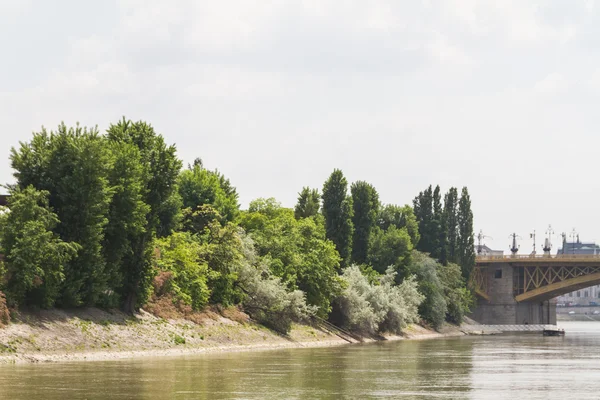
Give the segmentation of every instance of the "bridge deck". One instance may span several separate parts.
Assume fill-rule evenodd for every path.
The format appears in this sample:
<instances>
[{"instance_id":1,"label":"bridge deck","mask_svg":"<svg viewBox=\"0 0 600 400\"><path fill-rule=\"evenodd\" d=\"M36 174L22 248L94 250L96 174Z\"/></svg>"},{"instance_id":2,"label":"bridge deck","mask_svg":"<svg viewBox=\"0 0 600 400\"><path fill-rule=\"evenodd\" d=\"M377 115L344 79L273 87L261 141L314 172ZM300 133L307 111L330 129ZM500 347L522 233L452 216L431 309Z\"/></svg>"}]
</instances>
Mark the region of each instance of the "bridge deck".
<instances>
[{"instance_id":1,"label":"bridge deck","mask_svg":"<svg viewBox=\"0 0 600 400\"><path fill-rule=\"evenodd\" d=\"M551 256L545 255L520 255L498 256L476 256L476 264L505 263L563 263L600 263L600 254L596 255L582 255L560 254Z\"/></svg>"}]
</instances>

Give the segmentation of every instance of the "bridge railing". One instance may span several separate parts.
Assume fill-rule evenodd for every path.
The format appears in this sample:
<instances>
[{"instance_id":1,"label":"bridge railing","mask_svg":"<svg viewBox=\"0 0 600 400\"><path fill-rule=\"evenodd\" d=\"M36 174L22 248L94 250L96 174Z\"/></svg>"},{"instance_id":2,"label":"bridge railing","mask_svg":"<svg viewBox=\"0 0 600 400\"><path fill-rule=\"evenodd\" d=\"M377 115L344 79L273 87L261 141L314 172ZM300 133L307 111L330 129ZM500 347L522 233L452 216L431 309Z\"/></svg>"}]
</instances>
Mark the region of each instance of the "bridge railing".
<instances>
[{"instance_id":1,"label":"bridge railing","mask_svg":"<svg viewBox=\"0 0 600 400\"><path fill-rule=\"evenodd\" d=\"M577 254L560 254L556 255L490 255L476 256L476 261L481 261L522 260L542 259L563 260L580 260L585 261L600 260L600 254L585 255Z\"/></svg>"}]
</instances>

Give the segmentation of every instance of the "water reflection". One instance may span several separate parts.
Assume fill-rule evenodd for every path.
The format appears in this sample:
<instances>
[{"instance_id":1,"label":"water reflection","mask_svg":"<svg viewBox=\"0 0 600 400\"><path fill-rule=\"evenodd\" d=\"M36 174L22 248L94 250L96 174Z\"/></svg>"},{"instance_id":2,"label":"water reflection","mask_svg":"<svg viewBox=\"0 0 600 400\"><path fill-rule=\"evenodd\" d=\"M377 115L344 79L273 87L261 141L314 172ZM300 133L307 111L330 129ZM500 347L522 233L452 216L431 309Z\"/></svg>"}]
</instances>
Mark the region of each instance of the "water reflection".
<instances>
[{"instance_id":1,"label":"water reflection","mask_svg":"<svg viewBox=\"0 0 600 400\"><path fill-rule=\"evenodd\" d=\"M314 349L304 349L243 353L230 353L167 359L140 359L127 361L0 366L0 398L13 399L192 399L256 399L420 398L527 399L568 398L598 398L600 388L600 323L574 323L566 327L568 333L566 338L544 338L539 335L476 337L441 340L393 342Z\"/></svg>"}]
</instances>

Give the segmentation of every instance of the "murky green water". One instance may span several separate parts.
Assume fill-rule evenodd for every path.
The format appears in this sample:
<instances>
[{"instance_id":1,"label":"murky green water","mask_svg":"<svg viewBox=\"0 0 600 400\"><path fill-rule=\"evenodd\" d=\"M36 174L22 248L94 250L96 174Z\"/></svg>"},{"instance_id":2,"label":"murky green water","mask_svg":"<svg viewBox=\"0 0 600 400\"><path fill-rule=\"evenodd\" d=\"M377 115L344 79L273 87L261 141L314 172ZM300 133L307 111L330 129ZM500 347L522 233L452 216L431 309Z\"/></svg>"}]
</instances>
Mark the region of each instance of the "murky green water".
<instances>
[{"instance_id":1,"label":"murky green water","mask_svg":"<svg viewBox=\"0 0 600 400\"><path fill-rule=\"evenodd\" d=\"M391 398L502 399L600 399L600 322L565 322L561 325L568 331L565 338L545 338L540 335L473 337L439 340L393 342L325 348L203 355L183 358L140 359L127 361L0 366L0 398L7 399L283 399Z\"/></svg>"}]
</instances>

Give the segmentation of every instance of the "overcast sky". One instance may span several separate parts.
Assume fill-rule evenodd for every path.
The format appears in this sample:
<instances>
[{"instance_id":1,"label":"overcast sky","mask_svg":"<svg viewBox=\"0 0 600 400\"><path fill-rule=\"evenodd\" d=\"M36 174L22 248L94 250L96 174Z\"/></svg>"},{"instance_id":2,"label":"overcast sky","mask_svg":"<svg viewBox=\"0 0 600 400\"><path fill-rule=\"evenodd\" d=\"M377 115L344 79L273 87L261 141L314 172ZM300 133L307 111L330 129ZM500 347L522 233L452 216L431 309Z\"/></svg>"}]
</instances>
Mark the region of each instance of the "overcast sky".
<instances>
[{"instance_id":1,"label":"overcast sky","mask_svg":"<svg viewBox=\"0 0 600 400\"><path fill-rule=\"evenodd\" d=\"M178 151L185 164L200 156L208 168L218 168L237 186L243 207L256 197L274 197L291 208L302 186L320 187L334 168L342 169L349 181L365 180L376 186L383 202L405 204L430 183L470 188L476 228L494 238L485 241L490 247L507 250L511 231L527 238L534 228L542 235L550 222L557 233L575 228L584 240L600 240L600 180L598 175L600 144L600 5L593 1L505 1L501 0L391 1L238 1L154 0L52 1L0 0L0 183L13 180L8 159L10 149L42 126L53 129L61 122L105 128L122 117L149 121ZM530 240L522 240L522 253L530 253Z\"/></svg>"}]
</instances>

